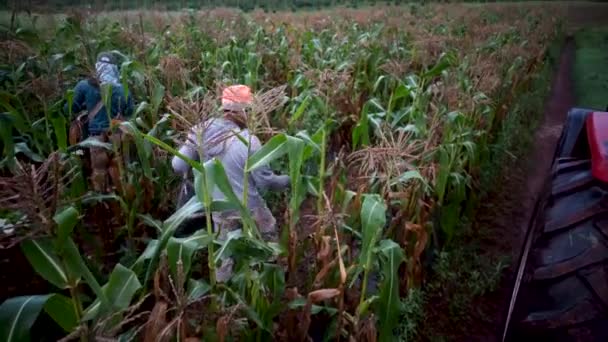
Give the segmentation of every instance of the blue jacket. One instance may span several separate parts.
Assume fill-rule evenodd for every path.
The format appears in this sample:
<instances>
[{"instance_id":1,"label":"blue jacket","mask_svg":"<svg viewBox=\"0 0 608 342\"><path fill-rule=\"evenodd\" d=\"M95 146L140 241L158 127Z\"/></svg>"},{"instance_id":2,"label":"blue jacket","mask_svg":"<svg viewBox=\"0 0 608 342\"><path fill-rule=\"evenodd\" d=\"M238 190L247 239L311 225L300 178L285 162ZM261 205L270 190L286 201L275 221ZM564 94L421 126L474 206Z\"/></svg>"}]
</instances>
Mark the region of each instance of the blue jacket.
<instances>
[{"instance_id":1,"label":"blue jacket","mask_svg":"<svg viewBox=\"0 0 608 342\"><path fill-rule=\"evenodd\" d=\"M92 111L101 99L101 89L93 85L87 80L82 80L76 86L74 90L74 95L72 107L72 115L74 116L85 109L88 112ZM120 85L112 85L111 108L111 119L116 118L120 113L124 119L129 117L133 114L134 104L130 93L125 99L124 88ZM108 130L110 124L106 110L104 105L92 121L88 122L88 132L87 136L92 135L98 135ZM66 103L64 107L65 112L69 114L69 103Z\"/></svg>"}]
</instances>

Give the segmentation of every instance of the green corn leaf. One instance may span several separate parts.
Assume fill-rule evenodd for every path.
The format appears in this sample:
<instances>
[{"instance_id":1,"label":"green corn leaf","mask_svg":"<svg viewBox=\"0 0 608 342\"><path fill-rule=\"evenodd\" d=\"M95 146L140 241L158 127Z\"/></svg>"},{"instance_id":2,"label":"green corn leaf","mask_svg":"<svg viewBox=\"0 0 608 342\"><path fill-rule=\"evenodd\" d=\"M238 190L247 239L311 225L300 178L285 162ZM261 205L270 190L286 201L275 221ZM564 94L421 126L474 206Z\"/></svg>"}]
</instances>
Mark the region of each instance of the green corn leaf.
<instances>
[{"instance_id":1,"label":"green corn leaf","mask_svg":"<svg viewBox=\"0 0 608 342\"><path fill-rule=\"evenodd\" d=\"M209 162L205 163L205 170L206 170L208 179L220 190L231 204L238 205L239 213L243 222L253 229L257 236L257 230L255 222L251 216L249 209L245 207L241 201L234 192L221 162L216 159L214 159Z\"/></svg>"},{"instance_id":2,"label":"green corn leaf","mask_svg":"<svg viewBox=\"0 0 608 342\"><path fill-rule=\"evenodd\" d=\"M132 270L138 274L141 272L144 262L151 259L153 256L155 251L158 247L159 240L150 240L144 251L138 258L131 267Z\"/></svg>"},{"instance_id":3,"label":"green corn leaf","mask_svg":"<svg viewBox=\"0 0 608 342\"><path fill-rule=\"evenodd\" d=\"M261 283L268 287L274 301L280 301L284 292L285 288L285 275L283 270L280 266L273 264L264 263L260 279Z\"/></svg>"},{"instance_id":4,"label":"green corn leaf","mask_svg":"<svg viewBox=\"0 0 608 342\"><path fill-rule=\"evenodd\" d=\"M451 67L457 63L457 55L453 52L449 52L441 55L437 63L423 74L423 78L431 79L440 75L446 70Z\"/></svg>"},{"instance_id":5,"label":"green corn leaf","mask_svg":"<svg viewBox=\"0 0 608 342\"><path fill-rule=\"evenodd\" d=\"M263 165L268 165L272 161L282 156L288 152L288 140L287 135L283 134L278 134L272 138L261 148L257 151L249 158L247 172L250 172Z\"/></svg>"},{"instance_id":6,"label":"green corn leaf","mask_svg":"<svg viewBox=\"0 0 608 342\"><path fill-rule=\"evenodd\" d=\"M121 310L128 308L135 292L141 288L141 285L134 272L120 264L117 264L111 274L108 282L104 287L106 295L113 305L113 308Z\"/></svg>"},{"instance_id":7,"label":"green corn leaf","mask_svg":"<svg viewBox=\"0 0 608 342\"><path fill-rule=\"evenodd\" d=\"M57 225L57 245L58 247L62 246L64 242L71 234L74 228L79 220L79 212L73 207L67 207L61 211L56 214L53 219Z\"/></svg>"},{"instance_id":8,"label":"green corn leaf","mask_svg":"<svg viewBox=\"0 0 608 342\"><path fill-rule=\"evenodd\" d=\"M217 263L223 258L228 257L233 257L238 260L259 261L265 261L275 253L274 249L267 244L258 239L246 236L244 234L241 230L235 230L228 233L225 241L222 242L222 245L219 250L215 253L214 262Z\"/></svg>"},{"instance_id":9,"label":"green corn leaf","mask_svg":"<svg viewBox=\"0 0 608 342\"><path fill-rule=\"evenodd\" d=\"M353 148L355 149L360 146L366 146L370 144L369 128L368 109L368 104L365 104L361 112L359 120L356 125L352 132L352 140Z\"/></svg>"},{"instance_id":10,"label":"green corn leaf","mask_svg":"<svg viewBox=\"0 0 608 342\"><path fill-rule=\"evenodd\" d=\"M47 301L53 295L46 295L23 296L6 299L0 307L0 340L7 342L21 342L30 340L30 330Z\"/></svg>"},{"instance_id":11,"label":"green corn leaf","mask_svg":"<svg viewBox=\"0 0 608 342\"><path fill-rule=\"evenodd\" d=\"M67 127L67 121L64 116L58 113L59 112L55 112L50 115L50 120L53 127L58 146L60 150L64 152L67 151L68 143L68 139L66 125Z\"/></svg>"},{"instance_id":12,"label":"green corn leaf","mask_svg":"<svg viewBox=\"0 0 608 342\"><path fill-rule=\"evenodd\" d=\"M160 107L160 106L164 97L165 92L165 88L162 84L158 83L155 83L155 84L151 100L151 102L153 109L155 115Z\"/></svg>"},{"instance_id":13,"label":"green corn leaf","mask_svg":"<svg viewBox=\"0 0 608 342\"><path fill-rule=\"evenodd\" d=\"M392 180L390 184L391 184L391 186L398 184L404 184L411 180L416 179L421 181L425 183L426 184L424 177L420 174L420 172L416 170L409 170L400 175L398 178Z\"/></svg>"},{"instance_id":14,"label":"green corn leaf","mask_svg":"<svg viewBox=\"0 0 608 342\"><path fill-rule=\"evenodd\" d=\"M65 289L68 288L68 276L53 248L53 244L51 240L47 238L41 238L36 240L31 239L23 241L21 244L21 248L24 254L34 269L46 280L55 286L61 289Z\"/></svg>"},{"instance_id":15,"label":"green corn leaf","mask_svg":"<svg viewBox=\"0 0 608 342\"><path fill-rule=\"evenodd\" d=\"M161 253L166 247L169 240L173 235L175 231L183 222L194 214L202 209L202 205L197 199L193 197L184 205L180 208L172 215L168 219L163 222L161 237L155 247L149 264L147 268L143 284L147 284L157 266Z\"/></svg>"},{"instance_id":16,"label":"green corn leaf","mask_svg":"<svg viewBox=\"0 0 608 342\"><path fill-rule=\"evenodd\" d=\"M193 255L197 248L197 244L193 241L190 241L182 239L181 241L175 238L170 238L167 245L167 255L170 269L173 275L174 279L176 279L177 273L177 265L178 261L181 261L183 269L184 275L187 275L190 269Z\"/></svg>"},{"instance_id":17,"label":"green corn leaf","mask_svg":"<svg viewBox=\"0 0 608 342\"><path fill-rule=\"evenodd\" d=\"M75 311L72 299L59 294L55 294L49 297L44 307L45 312L60 326L63 328L65 332L72 332L77 326L79 322Z\"/></svg>"},{"instance_id":18,"label":"green corn leaf","mask_svg":"<svg viewBox=\"0 0 608 342\"><path fill-rule=\"evenodd\" d=\"M290 126L299 119L308 107L310 102L310 97L306 96L302 102L297 108L295 112L289 121L288 124Z\"/></svg>"},{"instance_id":19,"label":"green corn leaf","mask_svg":"<svg viewBox=\"0 0 608 342\"><path fill-rule=\"evenodd\" d=\"M117 264L110 276L109 281L102 288L102 293L110 300L111 310L119 311L128 308L134 295L141 287L141 285L134 272L120 264ZM98 297L85 311L84 314L83 321L88 321L111 312L107 310L102 310L101 303Z\"/></svg>"},{"instance_id":20,"label":"green corn leaf","mask_svg":"<svg viewBox=\"0 0 608 342\"><path fill-rule=\"evenodd\" d=\"M438 154L439 152L439 167L435 189L436 195L437 193L438 203L441 205L443 202L445 193L447 189L448 182L449 176L451 172L451 163L450 156L445 148L440 148Z\"/></svg>"},{"instance_id":21,"label":"green corn leaf","mask_svg":"<svg viewBox=\"0 0 608 342\"><path fill-rule=\"evenodd\" d=\"M110 309L110 302L96 279L85 263L75 243L71 238L67 238L63 251L65 256L66 266L71 274L81 274L87 283L92 289L103 308Z\"/></svg>"},{"instance_id":22,"label":"green corn leaf","mask_svg":"<svg viewBox=\"0 0 608 342\"><path fill-rule=\"evenodd\" d=\"M165 150L173 155L178 157L186 162L189 166L201 173L203 169L201 164L187 157L182 154L177 150L170 146L166 143L153 136L148 134L144 134L144 138Z\"/></svg>"},{"instance_id":23,"label":"green corn leaf","mask_svg":"<svg viewBox=\"0 0 608 342\"><path fill-rule=\"evenodd\" d=\"M380 291L378 300L378 304L376 312L378 317L379 327L379 341L394 341L393 330L397 323L399 318L400 309L399 288L399 277L398 269L400 265L405 259L402 248L398 244L391 240L384 240L380 242L378 250L380 251L383 279L380 285Z\"/></svg>"},{"instance_id":24,"label":"green corn leaf","mask_svg":"<svg viewBox=\"0 0 608 342\"><path fill-rule=\"evenodd\" d=\"M364 317L367 313L369 309L370 306L376 302L379 298L379 296L375 295L368 298L363 302L359 304L356 311L358 317Z\"/></svg>"},{"instance_id":25,"label":"green corn leaf","mask_svg":"<svg viewBox=\"0 0 608 342\"><path fill-rule=\"evenodd\" d=\"M152 150L150 146L146 144L142 134L132 122L128 121L121 123L120 127L126 131L130 133L134 140L136 147L139 159L140 164L143 170L144 174L148 179L152 179L152 172L150 164L150 157L152 154Z\"/></svg>"},{"instance_id":26,"label":"green corn leaf","mask_svg":"<svg viewBox=\"0 0 608 342\"><path fill-rule=\"evenodd\" d=\"M386 207L381 197L375 194L365 194L361 210L362 240L362 247L360 257L360 263L363 265L367 265L373 253L373 249L386 223Z\"/></svg>"},{"instance_id":27,"label":"green corn leaf","mask_svg":"<svg viewBox=\"0 0 608 342\"><path fill-rule=\"evenodd\" d=\"M196 232L190 236L185 238L175 238L176 241L183 243L189 244L193 244L196 250L207 248L209 244L213 242L213 236L208 235L206 230L201 229Z\"/></svg>"},{"instance_id":28,"label":"green corn leaf","mask_svg":"<svg viewBox=\"0 0 608 342\"><path fill-rule=\"evenodd\" d=\"M199 280L189 279L188 282L187 295L188 293L188 301L190 302L195 301L201 298L210 291L211 288L210 285L203 281Z\"/></svg>"}]
</instances>

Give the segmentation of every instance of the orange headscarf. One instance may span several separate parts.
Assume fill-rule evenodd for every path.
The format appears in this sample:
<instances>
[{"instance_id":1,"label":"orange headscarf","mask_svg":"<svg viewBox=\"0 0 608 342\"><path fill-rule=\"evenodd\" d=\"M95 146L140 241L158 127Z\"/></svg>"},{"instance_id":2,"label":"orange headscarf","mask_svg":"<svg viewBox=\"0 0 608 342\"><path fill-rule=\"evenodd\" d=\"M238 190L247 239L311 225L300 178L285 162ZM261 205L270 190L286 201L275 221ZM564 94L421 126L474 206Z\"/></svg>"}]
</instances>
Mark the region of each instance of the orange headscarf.
<instances>
[{"instance_id":1,"label":"orange headscarf","mask_svg":"<svg viewBox=\"0 0 608 342\"><path fill-rule=\"evenodd\" d=\"M232 110L240 110L253 103L253 95L250 88L245 85L234 85L232 86L226 87L223 91L221 100L223 109Z\"/></svg>"}]
</instances>

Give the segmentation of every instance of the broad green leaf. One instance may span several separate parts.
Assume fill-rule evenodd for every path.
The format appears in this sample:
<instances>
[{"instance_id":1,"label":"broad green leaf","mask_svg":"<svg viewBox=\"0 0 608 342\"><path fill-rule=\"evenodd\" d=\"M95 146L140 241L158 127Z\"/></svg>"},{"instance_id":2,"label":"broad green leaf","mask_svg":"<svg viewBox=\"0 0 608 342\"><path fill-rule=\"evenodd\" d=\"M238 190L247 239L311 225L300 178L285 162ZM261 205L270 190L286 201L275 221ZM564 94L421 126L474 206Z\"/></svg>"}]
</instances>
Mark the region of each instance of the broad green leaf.
<instances>
[{"instance_id":1,"label":"broad green leaf","mask_svg":"<svg viewBox=\"0 0 608 342\"><path fill-rule=\"evenodd\" d=\"M102 291L106 297L110 300L112 310L123 310L129 307L131 301L133 296L141 286L137 277L133 271L119 264L117 264L110 276L109 281L102 287ZM106 310L102 310L101 303L97 298L85 311L82 320L87 321L97 318L101 314L105 314L109 312Z\"/></svg>"},{"instance_id":2,"label":"broad green leaf","mask_svg":"<svg viewBox=\"0 0 608 342\"><path fill-rule=\"evenodd\" d=\"M195 301L199 299L209 292L211 288L210 285L203 281L190 279L188 281L188 290L187 288L188 300L190 302Z\"/></svg>"},{"instance_id":3,"label":"broad green leaf","mask_svg":"<svg viewBox=\"0 0 608 342\"><path fill-rule=\"evenodd\" d=\"M451 66L456 65L457 61L456 54L452 52L448 52L441 55L437 63L433 67L428 70L424 72L423 77L427 79L430 79L438 76Z\"/></svg>"},{"instance_id":4,"label":"broad green leaf","mask_svg":"<svg viewBox=\"0 0 608 342\"><path fill-rule=\"evenodd\" d=\"M122 310L128 308L135 292L141 288L141 285L134 272L118 263L110 275L108 283L104 286L104 290L108 298L116 309Z\"/></svg>"},{"instance_id":5,"label":"broad green leaf","mask_svg":"<svg viewBox=\"0 0 608 342\"><path fill-rule=\"evenodd\" d=\"M400 84L394 91L392 100L395 101L396 101L403 98L411 96L410 95L410 90L402 84Z\"/></svg>"},{"instance_id":6,"label":"broad green leaf","mask_svg":"<svg viewBox=\"0 0 608 342\"><path fill-rule=\"evenodd\" d=\"M297 108L295 112L289 121L288 124L290 126L300 118L307 108L310 102L310 97L306 96L303 101Z\"/></svg>"},{"instance_id":7,"label":"broad green leaf","mask_svg":"<svg viewBox=\"0 0 608 342\"><path fill-rule=\"evenodd\" d=\"M189 244L191 243L194 244L196 250L207 248L208 245L212 242L214 237L209 235L207 231L201 229L196 232L190 236L185 238L175 238L176 241Z\"/></svg>"},{"instance_id":8,"label":"broad green leaf","mask_svg":"<svg viewBox=\"0 0 608 342\"><path fill-rule=\"evenodd\" d=\"M104 308L110 308L110 303L105 293L85 263L76 245L72 239L68 238L65 244L64 250L66 265L71 274L81 274L93 291Z\"/></svg>"},{"instance_id":9,"label":"broad green leaf","mask_svg":"<svg viewBox=\"0 0 608 342\"><path fill-rule=\"evenodd\" d=\"M189 166L198 171L202 173L203 169L201 164L189 158L182 154L177 150L170 146L168 144L153 136L148 134L144 134L144 138L165 150L173 155L178 157L186 162Z\"/></svg>"},{"instance_id":10,"label":"broad green leaf","mask_svg":"<svg viewBox=\"0 0 608 342\"><path fill-rule=\"evenodd\" d=\"M406 183L411 180L413 179L417 179L421 181L425 182L425 180L419 172L420 171L414 170L410 170L405 172L397 178L392 180L391 182L391 186L398 184Z\"/></svg>"},{"instance_id":11,"label":"broad green leaf","mask_svg":"<svg viewBox=\"0 0 608 342\"><path fill-rule=\"evenodd\" d=\"M78 324L78 320L72 299L59 294L51 295L44 306L45 312L68 333L73 331Z\"/></svg>"},{"instance_id":12,"label":"broad green leaf","mask_svg":"<svg viewBox=\"0 0 608 342\"><path fill-rule=\"evenodd\" d=\"M53 126L54 131L58 146L61 151L67 151L68 144L67 129L66 130L67 123L65 117L59 113L55 112L50 115L50 120Z\"/></svg>"},{"instance_id":13,"label":"broad green leaf","mask_svg":"<svg viewBox=\"0 0 608 342\"><path fill-rule=\"evenodd\" d=\"M162 232L162 222L158 220L157 220L150 215L148 214L139 214L138 216L143 222L145 224L156 229L158 232Z\"/></svg>"},{"instance_id":14,"label":"broad green leaf","mask_svg":"<svg viewBox=\"0 0 608 342\"><path fill-rule=\"evenodd\" d=\"M268 287L273 296L273 301L278 301L281 299L285 289L285 275L283 269L279 266L274 264L264 263L260 279L262 284Z\"/></svg>"},{"instance_id":15,"label":"broad green leaf","mask_svg":"<svg viewBox=\"0 0 608 342\"><path fill-rule=\"evenodd\" d=\"M352 132L352 144L354 149L360 146L366 146L370 144L369 129L368 108L368 104L365 104L361 112L359 120L356 125Z\"/></svg>"},{"instance_id":16,"label":"broad green leaf","mask_svg":"<svg viewBox=\"0 0 608 342\"><path fill-rule=\"evenodd\" d=\"M383 279L380 285L380 290L377 309L376 312L378 317L379 327L379 341L394 341L393 330L398 322L400 310L399 287L399 275L398 270L400 265L405 259L402 248L398 244L391 240L384 240L380 242L379 249L383 275Z\"/></svg>"},{"instance_id":17,"label":"broad green leaf","mask_svg":"<svg viewBox=\"0 0 608 342\"><path fill-rule=\"evenodd\" d=\"M130 268L135 272L139 274L140 274L141 270L141 267L143 267L145 261L146 261L152 258L156 249L157 249L159 241L157 240L150 240L144 251Z\"/></svg>"},{"instance_id":18,"label":"broad green leaf","mask_svg":"<svg viewBox=\"0 0 608 342\"><path fill-rule=\"evenodd\" d=\"M156 245L149 264L147 268L143 284L145 285L152 275L157 266L161 253L166 247L167 243L181 224L192 215L202 209L201 203L197 201L197 199L193 197L184 205L180 208L163 223L162 230L162 234L159 241Z\"/></svg>"},{"instance_id":19,"label":"broad green leaf","mask_svg":"<svg viewBox=\"0 0 608 342\"><path fill-rule=\"evenodd\" d=\"M193 255L197 248L197 244L193 241L184 240L184 239L179 240L175 238L170 238L167 245L167 255L170 269L175 280L176 279L177 273L177 265L178 261L181 261L183 269L183 273L186 277L190 269Z\"/></svg>"},{"instance_id":20,"label":"broad green leaf","mask_svg":"<svg viewBox=\"0 0 608 342\"><path fill-rule=\"evenodd\" d=\"M57 239L58 247L62 246L67 237L69 237L79 220L79 212L75 208L70 206L64 209L56 214L53 219L57 225Z\"/></svg>"},{"instance_id":21,"label":"broad green leaf","mask_svg":"<svg viewBox=\"0 0 608 342\"><path fill-rule=\"evenodd\" d=\"M256 238L245 236L242 230L228 232L226 239L222 243L221 247L216 251L214 258L214 262L217 263L224 257L233 257L237 260L260 261L265 261L274 254L275 250L267 244Z\"/></svg>"},{"instance_id":22,"label":"broad green leaf","mask_svg":"<svg viewBox=\"0 0 608 342\"><path fill-rule=\"evenodd\" d=\"M130 133L135 143L139 159L140 164L143 170L144 174L148 179L152 179L152 172L150 164L149 157L152 153L151 148L147 145L142 137L142 134L133 123L129 121L124 121L126 122L121 123L121 128Z\"/></svg>"},{"instance_id":23,"label":"broad green leaf","mask_svg":"<svg viewBox=\"0 0 608 342\"><path fill-rule=\"evenodd\" d=\"M165 87L160 83L155 83L151 101L154 112L156 113L160 107L161 104L164 97L165 91Z\"/></svg>"},{"instance_id":24,"label":"broad green leaf","mask_svg":"<svg viewBox=\"0 0 608 342\"><path fill-rule=\"evenodd\" d=\"M379 299L379 296L375 295L368 297L364 302L363 302L358 305L357 309L357 313L358 317L364 317L367 313L369 309L369 307Z\"/></svg>"},{"instance_id":25,"label":"broad green leaf","mask_svg":"<svg viewBox=\"0 0 608 342\"><path fill-rule=\"evenodd\" d=\"M231 204L238 205L239 214L244 223L250 227L254 231L257 236L258 234L255 222L251 216L249 209L245 207L239 198L235 194L221 162L216 159L214 159L209 162L205 163L205 169L208 178L224 195Z\"/></svg>"},{"instance_id":26,"label":"broad green leaf","mask_svg":"<svg viewBox=\"0 0 608 342\"><path fill-rule=\"evenodd\" d=\"M435 191L437 195L439 206L443 203L445 193L447 189L447 185L449 177L451 170L451 161L448 152L445 148L440 148L438 154L439 152L439 168L435 187Z\"/></svg>"},{"instance_id":27,"label":"broad green leaf","mask_svg":"<svg viewBox=\"0 0 608 342\"><path fill-rule=\"evenodd\" d=\"M324 311L331 316L332 316L338 312L339 311L335 308L327 306L321 306L313 304L312 303L311 310L311 315L315 315L323 311ZM288 307L293 310L295 310L303 308L306 304L306 299L305 297L301 297L294 300L288 303Z\"/></svg>"},{"instance_id":28,"label":"broad green leaf","mask_svg":"<svg viewBox=\"0 0 608 342\"><path fill-rule=\"evenodd\" d=\"M250 172L263 165L268 165L272 161L284 155L288 151L287 146L288 140L286 134L278 134L272 138L261 148L257 151L249 158L247 172Z\"/></svg>"},{"instance_id":29,"label":"broad green leaf","mask_svg":"<svg viewBox=\"0 0 608 342\"><path fill-rule=\"evenodd\" d=\"M21 244L21 248L26 257L37 273L41 275L45 279L60 289L65 289L69 287L67 274L53 248L53 244L51 240L47 238L24 240Z\"/></svg>"},{"instance_id":30,"label":"broad green leaf","mask_svg":"<svg viewBox=\"0 0 608 342\"><path fill-rule=\"evenodd\" d=\"M0 340L6 342L16 342L29 341L31 328L45 304L51 295L51 294L46 295L23 296L6 299L0 307Z\"/></svg>"},{"instance_id":31,"label":"broad green leaf","mask_svg":"<svg viewBox=\"0 0 608 342\"><path fill-rule=\"evenodd\" d=\"M386 223L386 207L381 197L376 194L365 194L361 209L362 241L362 247L360 257L360 261L362 265L367 265L373 253L373 249Z\"/></svg>"}]
</instances>

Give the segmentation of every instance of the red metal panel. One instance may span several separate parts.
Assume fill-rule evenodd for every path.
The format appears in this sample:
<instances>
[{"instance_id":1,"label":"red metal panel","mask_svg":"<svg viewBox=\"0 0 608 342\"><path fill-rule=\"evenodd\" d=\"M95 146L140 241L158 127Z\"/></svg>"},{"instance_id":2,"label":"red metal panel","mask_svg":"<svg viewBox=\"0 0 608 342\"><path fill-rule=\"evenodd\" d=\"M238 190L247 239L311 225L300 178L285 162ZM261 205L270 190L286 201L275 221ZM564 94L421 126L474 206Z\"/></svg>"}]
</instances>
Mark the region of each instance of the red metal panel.
<instances>
[{"instance_id":1,"label":"red metal panel","mask_svg":"<svg viewBox=\"0 0 608 342\"><path fill-rule=\"evenodd\" d=\"M592 173L593 177L603 182L608 183L608 112L594 112L588 115L586 124L587 128L588 141L591 154L592 166Z\"/></svg>"}]
</instances>

